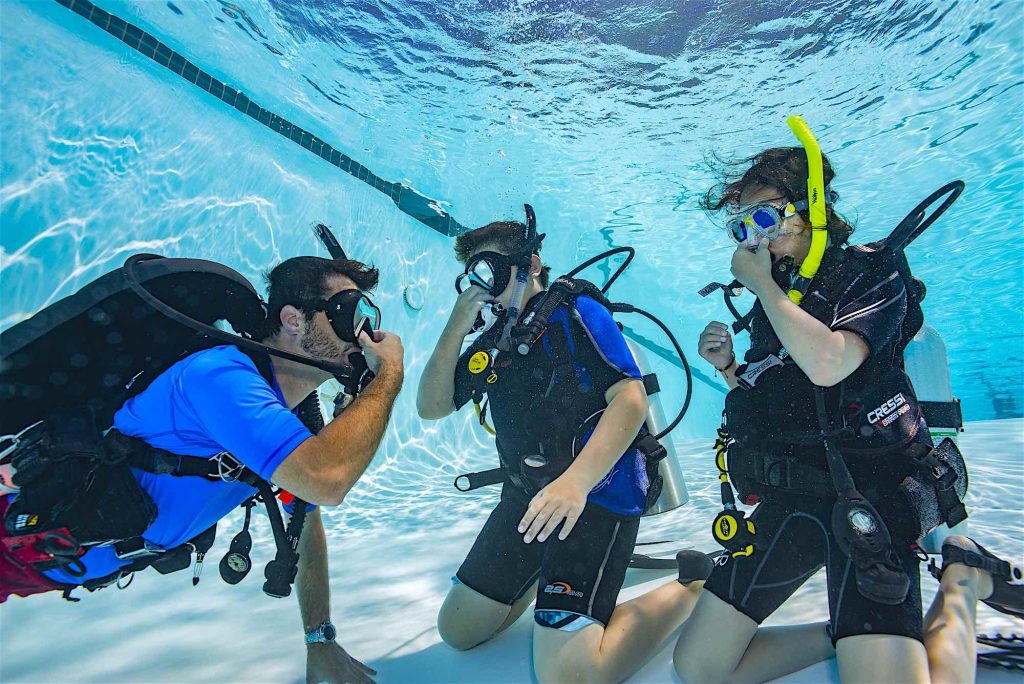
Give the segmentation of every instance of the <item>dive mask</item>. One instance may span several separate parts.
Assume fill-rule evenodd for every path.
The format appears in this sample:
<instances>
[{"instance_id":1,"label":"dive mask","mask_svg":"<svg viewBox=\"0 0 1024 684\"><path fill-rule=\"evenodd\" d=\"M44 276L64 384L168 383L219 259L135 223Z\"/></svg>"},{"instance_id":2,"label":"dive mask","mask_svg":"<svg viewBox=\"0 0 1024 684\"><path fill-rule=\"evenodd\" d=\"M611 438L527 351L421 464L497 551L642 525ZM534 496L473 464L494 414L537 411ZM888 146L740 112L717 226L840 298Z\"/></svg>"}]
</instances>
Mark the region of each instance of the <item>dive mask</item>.
<instances>
[{"instance_id":1,"label":"dive mask","mask_svg":"<svg viewBox=\"0 0 1024 684\"><path fill-rule=\"evenodd\" d=\"M760 202L730 209L725 226L731 238L738 244L745 244L755 246L764 240L776 240L781 234L781 227L785 219L809 208L809 201L805 200L788 203L781 207L769 202ZM826 205L832 205L838 198L838 193L826 188Z\"/></svg>"},{"instance_id":2,"label":"dive mask","mask_svg":"<svg viewBox=\"0 0 1024 684\"><path fill-rule=\"evenodd\" d=\"M356 343L360 334L364 331L368 334L380 329L381 315L380 310L365 293L357 289L346 289L335 294L329 299L314 303L313 309L324 311L335 333L345 342Z\"/></svg>"},{"instance_id":3,"label":"dive mask","mask_svg":"<svg viewBox=\"0 0 1024 684\"><path fill-rule=\"evenodd\" d=\"M520 260L521 255L506 255L491 251L486 251L475 254L467 264L464 273L460 274L456 280L456 290L460 294L473 285L480 287L493 296L498 296L505 290L511 279L512 267Z\"/></svg>"},{"instance_id":4,"label":"dive mask","mask_svg":"<svg viewBox=\"0 0 1024 684\"><path fill-rule=\"evenodd\" d=\"M512 280L512 266L524 266L528 269L531 256L537 253L545 234L540 234L533 237L527 237L527 243L520 249L508 255L493 251L483 251L472 256L467 263L464 272L458 276L455 283L457 292L460 294L473 285L480 287L496 298L504 291Z\"/></svg>"}]
</instances>

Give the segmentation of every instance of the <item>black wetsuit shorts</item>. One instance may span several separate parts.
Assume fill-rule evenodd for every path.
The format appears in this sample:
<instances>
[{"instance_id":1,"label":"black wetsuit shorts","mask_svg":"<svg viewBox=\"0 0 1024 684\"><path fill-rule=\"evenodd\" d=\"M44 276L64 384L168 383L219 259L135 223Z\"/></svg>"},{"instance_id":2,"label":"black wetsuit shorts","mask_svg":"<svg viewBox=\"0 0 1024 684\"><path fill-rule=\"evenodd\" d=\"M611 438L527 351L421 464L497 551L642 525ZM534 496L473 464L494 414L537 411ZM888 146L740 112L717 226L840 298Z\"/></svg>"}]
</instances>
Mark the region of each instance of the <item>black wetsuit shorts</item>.
<instances>
[{"instance_id":1,"label":"black wetsuit shorts","mask_svg":"<svg viewBox=\"0 0 1024 684\"><path fill-rule=\"evenodd\" d=\"M760 624L790 597L801 585L821 568L826 566L828 595L833 644L843 637L866 634L900 635L923 641L923 619L920 586L919 557L907 546L897 547L896 551L910 578L910 591L901 605L883 605L864 598L857 590L852 563L837 545L831 526L833 498L823 499L808 498L795 501L775 499L759 504L751 516L758 537L765 545L750 556L733 558L723 555L704 588Z\"/></svg>"},{"instance_id":2,"label":"black wetsuit shorts","mask_svg":"<svg viewBox=\"0 0 1024 684\"><path fill-rule=\"evenodd\" d=\"M517 528L529 505L529 497L507 483L503 488L501 500L489 517L456 576L456 581L493 600L511 605L524 595L534 583L538 582L535 618L538 624L568 631L579 629L595 622L607 625L615 606L635 544L640 518L617 515L595 504L588 504L567 539L559 541L557 531L543 542L525 543Z\"/></svg>"}]
</instances>

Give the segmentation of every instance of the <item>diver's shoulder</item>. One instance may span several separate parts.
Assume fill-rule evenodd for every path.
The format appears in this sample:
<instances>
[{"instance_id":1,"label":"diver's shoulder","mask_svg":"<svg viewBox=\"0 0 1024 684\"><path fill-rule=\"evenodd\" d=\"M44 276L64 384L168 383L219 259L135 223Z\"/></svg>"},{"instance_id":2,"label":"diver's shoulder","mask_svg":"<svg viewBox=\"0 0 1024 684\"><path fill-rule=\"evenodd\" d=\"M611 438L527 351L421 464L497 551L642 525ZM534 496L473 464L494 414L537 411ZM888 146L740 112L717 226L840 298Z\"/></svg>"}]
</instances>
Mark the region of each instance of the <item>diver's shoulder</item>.
<instances>
[{"instance_id":1,"label":"diver's shoulder","mask_svg":"<svg viewBox=\"0 0 1024 684\"><path fill-rule=\"evenodd\" d=\"M211 373L228 369L247 370L258 373L255 365L251 359L235 345L219 345L210 348L195 352L180 361L176 365L180 373L191 376L207 375Z\"/></svg>"},{"instance_id":2,"label":"diver's shoulder","mask_svg":"<svg viewBox=\"0 0 1024 684\"><path fill-rule=\"evenodd\" d=\"M604 303L585 293L581 293L575 299L573 305L578 312L585 317L589 315L606 315L610 316L610 311Z\"/></svg>"},{"instance_id":3,"label":"diver's shoulder","mask_svg":"<svg viewBox=\"0 0 1024 684\"><path fill-rule=\"evenodd\" d=\"M898 257L887 250L880 248L877 242L844 246L836 249L836 258L833 263L835 284L842 288L843 298L857 297L869 293L875 294L882 292L893 297L904 296L907 285L899 264Z\"/></svg>"}]
</instances>

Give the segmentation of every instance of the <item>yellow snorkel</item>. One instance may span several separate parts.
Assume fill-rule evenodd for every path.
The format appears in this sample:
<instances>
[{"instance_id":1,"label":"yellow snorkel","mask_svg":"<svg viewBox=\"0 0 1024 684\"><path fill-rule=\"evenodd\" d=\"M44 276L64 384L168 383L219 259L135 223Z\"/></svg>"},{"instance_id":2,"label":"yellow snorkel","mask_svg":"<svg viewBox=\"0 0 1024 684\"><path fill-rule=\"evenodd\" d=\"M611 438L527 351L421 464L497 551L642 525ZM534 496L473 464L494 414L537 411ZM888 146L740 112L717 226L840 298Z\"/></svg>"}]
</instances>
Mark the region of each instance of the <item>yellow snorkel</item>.
<instances>
[{"instance_id":1,"label":"yellow snorkel","mask_svg":"<svg viewBox=\"0 0 1024 684\"><path fill-rule=\"evenodd\" d=\"M805 149L808 163L808 200L812 234L811 245L807 256L800 267L798 275L788 293L788 297L795 303L800 304L805 293L820 266L823 254L826 248L828 235L827 230L826 205L822 158L819 146L813 134L801 116L793 115L786 119L787 124Z\"/></svg>"}]
</instances>

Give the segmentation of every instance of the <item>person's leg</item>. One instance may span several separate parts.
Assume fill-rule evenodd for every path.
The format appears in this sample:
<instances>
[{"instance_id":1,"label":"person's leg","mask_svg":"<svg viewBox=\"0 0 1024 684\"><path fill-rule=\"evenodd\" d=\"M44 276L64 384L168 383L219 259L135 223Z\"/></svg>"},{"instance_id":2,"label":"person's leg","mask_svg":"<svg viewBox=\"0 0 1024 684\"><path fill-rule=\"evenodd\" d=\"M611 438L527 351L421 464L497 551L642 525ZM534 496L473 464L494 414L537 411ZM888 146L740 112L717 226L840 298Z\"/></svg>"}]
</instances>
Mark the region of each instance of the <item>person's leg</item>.
<instances>
[{"instance_id":1,"label":"person's leg","mask_svg":"<svg viewBox=\"0 0 1024 684\"><path fill-rule=\"evenodd\" d=\"M974 681L977 661L976 623L977 601L986 598L993 592L993 579L988 572L959 563L945 563L943 567L939 589L925 619L925 633L924 640L933 683ZM946 542L968 548L974 546L970 539L949 537Z\"/></svg>"},{"instance_id":2,"label":"person's leg","mask_svg":"<svg viewBox=\"0 0 1024 684\"><path fill-rule=\"evenodd\" d=\"M440 636L445 643L458 650L467 650L487 641L503 631L516 621L534 600L535 592L527 591L511 605L490 598L461 583L454 583L447 596L438 617L437 625Z\"/></svg>"},{"instance_id":3,"label":"person's leg","mask_svg":"<svg viewBox=\"0 0 1024 684\"><path fill-rule=\"evenodd\" d=\"M684 585L674 581L620 606L615 605L634 547L640 519L616 516L595 505L588 505L568 538L564 541L551 536L544 544L547 548L542 566L534 629L534 663L539 681L619 681L636 671L691 611L703 582L699 579ZM691 554L701 568L680 570L688 577L704 577L708 569L706 556Z\"/></svg>"},{"instance_id":4,"label":"person's leg","mask_svg":"<svg viewBox=\"0 0 1024 684\"><path fill-rule=\"evenodd\" d=\"M467 650L492 638L512 624L532 602L543 551L540 545L525 545L516 529L527 504L511 492L503 491L502 499L489 517L458 573L438 615L437 626L439 634L445 643L459 650Z\"/></svg>"},{"instance_id":5,"label":"person's leg","mask_svg":"<svg viewBox=\"0 0 1024 684\"><path fill-rule=\"evenodd\" d=\"M928 682L930 678L929 660L924 641L924 626L920 587L920 559L911 547L897 545L893 549L909 579L909 589L903 602L896 605L878 603L863 596L857 587L857 571L850 559L836 546L830 552L828 585L834 637L836 641L836 656L841 680L846 684L885 682Z\"/></svg>"},{"instance_id":6,"label":"person's leg","mask_svg":"<svg viewBox=\"0 0 1024 684\"><path fill-rule=\"evenodd\" d=\"M821 568L827 552L827 501L816 506L803 502L810 512L772 501L760 504L751 516L762 544L750 557L723 557L715 568L692 615L685 623L674 652L674 667L683 682L728 681L763 681L795 672L831 656L833 649L824 623L774 628L758 628L759 624L776 610L811 576Z\"/></svg>"},{"instance_id":7,"label":"person's leg","mask_svg":"<svg viewBox=\"0 0 1024 684\"><path fill-rule=\"evenodd\" d=\"M543 681L619 682L637 671L657 650L663 642L690 615L704 582L696 581L685 586L674 580L654 590L616 607L606 627L593 622L578 631L565 631L537 624L534 629L534 657L538 680Z\"/></svg>"},{"instance_id":8,"label":"person's leg","mask_svg":"<svg viewBox=\"0 0 1024 684\"><path fill-rule=\"evenodd\" d=\"M930 681L928 656L923 643L911 637L882 634L862 634L837 640L836 655L840 679L845 684L891 682L895 684L916 683L925 684ZM959 680L965 682L974 680Z\"/></svg>"},{"instance_id":9,"label":"person's leg","mask_svg":"<svg viewBox=\"0 0 1024 684\"><path fill-rule=\"evenodd\" d=\"M672 657L676 671L682 682L754 682L767 681L796 672L833 656L834 651L824 623L762 628L755 621L707 590L699 599L692 615L685 621Z\"/></svg>"}]
</instances>

